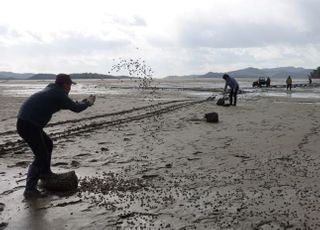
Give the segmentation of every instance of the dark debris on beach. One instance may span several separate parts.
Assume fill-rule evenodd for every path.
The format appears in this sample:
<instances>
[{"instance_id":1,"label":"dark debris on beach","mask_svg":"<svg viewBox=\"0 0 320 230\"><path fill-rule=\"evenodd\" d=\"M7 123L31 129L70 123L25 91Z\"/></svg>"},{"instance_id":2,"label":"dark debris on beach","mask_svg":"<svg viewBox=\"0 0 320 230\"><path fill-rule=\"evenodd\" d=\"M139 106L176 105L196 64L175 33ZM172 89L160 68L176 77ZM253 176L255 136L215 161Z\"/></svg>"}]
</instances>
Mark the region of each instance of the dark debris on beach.
<instances>
[{"instance_id":1,"label":"dark debris on beach","mask_svg":"<svg viewBox=\"0 0 320 230\"><path fill-rule=\"evenodd\" d=\"M100 193L105 195L110 193L111 192L135 192L144 188L146 188L149 186L147 181L140 178L127 179L123 178L120 177L119 174L113 173L105 173L100 177L84 177L84 178L80 180L80 187L79 191L81 192Z\"/></svg>"}]
</instances>

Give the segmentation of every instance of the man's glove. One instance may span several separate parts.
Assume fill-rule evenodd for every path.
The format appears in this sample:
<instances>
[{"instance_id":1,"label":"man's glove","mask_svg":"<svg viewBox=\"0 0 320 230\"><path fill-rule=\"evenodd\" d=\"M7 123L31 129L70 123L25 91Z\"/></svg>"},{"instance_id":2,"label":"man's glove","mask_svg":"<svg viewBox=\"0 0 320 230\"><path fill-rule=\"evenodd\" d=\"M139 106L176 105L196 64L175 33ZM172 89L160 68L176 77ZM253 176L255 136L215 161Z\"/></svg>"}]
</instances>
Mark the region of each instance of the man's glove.
<instances>
[{"instance_id":1,"label":"man's glove","mask_svg":"<svg viewBox=\"0 0 320 230\"><path fill-rule=\"evenodd\" d=\"M90 96L86 98L82 101L87 102L88 102L89 106L92 106L94 103L96 99L97 98L93 95L90 95Z\"/></svg>"}]
</instances>

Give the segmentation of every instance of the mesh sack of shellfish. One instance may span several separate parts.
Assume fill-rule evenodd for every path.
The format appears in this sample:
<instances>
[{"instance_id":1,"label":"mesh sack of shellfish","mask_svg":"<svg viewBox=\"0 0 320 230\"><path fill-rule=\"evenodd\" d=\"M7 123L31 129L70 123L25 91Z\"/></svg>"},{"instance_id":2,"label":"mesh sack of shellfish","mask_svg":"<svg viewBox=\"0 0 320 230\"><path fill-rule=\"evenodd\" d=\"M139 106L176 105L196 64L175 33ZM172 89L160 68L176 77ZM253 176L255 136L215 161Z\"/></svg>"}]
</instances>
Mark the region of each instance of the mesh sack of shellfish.
<instances>
[{"instance_id":1,"label":"mesh sack of shellfish","mask_svg":"<svg viewBox=\"0 0 320 230\"><path fill-rule=\"evenodd\" d=\"M56 174L56 173L47 177L43 178L40 179L40 186L48 190L55 191L61 191L59 192L69 191L77 189L79 180L75 172L76 171L70 171L68 172L62 173Z\"/></svg>"}]
</instances>

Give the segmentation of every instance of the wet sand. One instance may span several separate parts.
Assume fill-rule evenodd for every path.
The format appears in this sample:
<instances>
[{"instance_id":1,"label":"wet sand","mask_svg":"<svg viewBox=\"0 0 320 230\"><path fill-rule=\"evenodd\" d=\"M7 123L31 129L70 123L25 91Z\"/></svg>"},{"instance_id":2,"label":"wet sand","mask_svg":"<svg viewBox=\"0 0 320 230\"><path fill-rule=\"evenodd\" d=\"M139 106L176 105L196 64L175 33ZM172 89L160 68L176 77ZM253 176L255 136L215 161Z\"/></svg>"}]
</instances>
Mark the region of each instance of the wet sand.
<instances>
[{"instance_id":1,"label":"wet sand","mask_svg":"<svg viewBox=\"0 0 320 230\"><path fill-rule=\"evenodd\" d=\"M14 132L16 112L24 98L6 97L1 108L0 155L0 229L320 229L320 219L319 151L320 113L319 106L314 99L302 99L291 97L253 97L241 96L237 107L221 107L216 105L216 101L209 101L196 97L186 96L179 91L158 91L152 100L146 100L149 95L99 95L95 105L82 113L78 114L67 111L57 113L46 130L54 140L52 167L55 172L65 172L74 169L80 179L79 189L72 193L49 193L49 196L32 202L24 200L23 193L27 168L32 158L32 153ZM204 118L204 113L218 112L220 123L208 123ZM81 98L85 95L76 95L72 98Z\"/></svg>"}]
</instances>

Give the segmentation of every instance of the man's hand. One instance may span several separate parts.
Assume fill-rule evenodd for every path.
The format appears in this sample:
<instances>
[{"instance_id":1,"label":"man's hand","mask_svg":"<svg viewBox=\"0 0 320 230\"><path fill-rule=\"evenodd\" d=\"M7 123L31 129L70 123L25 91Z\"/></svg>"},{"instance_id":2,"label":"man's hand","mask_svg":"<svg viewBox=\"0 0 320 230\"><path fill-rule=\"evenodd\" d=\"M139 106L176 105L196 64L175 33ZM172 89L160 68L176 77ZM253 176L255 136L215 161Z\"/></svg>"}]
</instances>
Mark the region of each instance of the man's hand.
<instances>
[{"instance_id":1,"label":"man's hand","mask_svg":"<svg viewBox=\"0 0 320 230\"><path fill-rule=\"evenodd\" d=\"M84 99L83 101L85 101L89 103L89 106L92 106L94 103L96 99L97 98L93 95L90 95L90 96Z\"/></svg>"}]
</instances>

